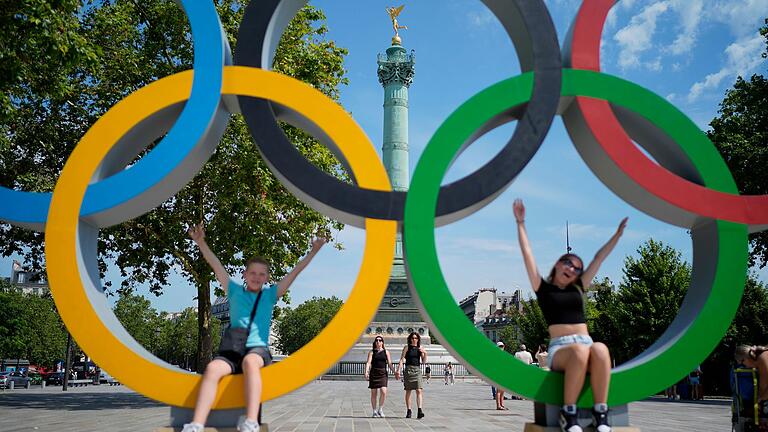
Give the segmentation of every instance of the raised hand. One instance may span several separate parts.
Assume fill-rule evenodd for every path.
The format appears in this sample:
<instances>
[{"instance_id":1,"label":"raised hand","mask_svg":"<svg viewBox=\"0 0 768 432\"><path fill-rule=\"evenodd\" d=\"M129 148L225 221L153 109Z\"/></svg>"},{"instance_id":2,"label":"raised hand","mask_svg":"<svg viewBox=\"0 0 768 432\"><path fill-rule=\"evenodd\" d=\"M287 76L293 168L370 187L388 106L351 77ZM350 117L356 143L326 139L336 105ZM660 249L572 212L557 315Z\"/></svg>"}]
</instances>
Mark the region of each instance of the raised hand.
<instances>
[{"instance_id":1,"label":"raised hand","mask_svg":"<svg viewBox=\"0 0 768 432\"><path fill-rule=\"evenodd\" d=\"M513 210L515 218L517 222L524 222L525 220L525 208L522 199L517 198L513 203Z\"/></svg>"},{"instance_id":2,"label":"raised hand","mask_svg":"<svg viewBox=\"0 0 768 432\"><path fill-rule=\"evenodd\" d=\"M311 243L311 249L312 251L316 251L320 249L323 245L327 243L328 239L324 237L316 237Z\"/></svg>"},{"instance_id":3,"label":"raised hand","mask_svg":"<svg viewBox=\"0 0 768 432\"><path fill-rule=\"evenodd\" d=\"M619 236L623 235L623 233L627 225L628 217L624 217L626 218L622 219L618 227L616 232Z\"/></svg>"},{"instance_id":4,"label":"raised hand","mask_svg":"<svg viewBox=\"0 0 768 432\"><path fill-rule=\"evenodd\" d=\"M205 240L205 230L202 222L195 225L190 226L188 230L188 234L192 240L198 243Z\"/></svg>"}]
</instances>

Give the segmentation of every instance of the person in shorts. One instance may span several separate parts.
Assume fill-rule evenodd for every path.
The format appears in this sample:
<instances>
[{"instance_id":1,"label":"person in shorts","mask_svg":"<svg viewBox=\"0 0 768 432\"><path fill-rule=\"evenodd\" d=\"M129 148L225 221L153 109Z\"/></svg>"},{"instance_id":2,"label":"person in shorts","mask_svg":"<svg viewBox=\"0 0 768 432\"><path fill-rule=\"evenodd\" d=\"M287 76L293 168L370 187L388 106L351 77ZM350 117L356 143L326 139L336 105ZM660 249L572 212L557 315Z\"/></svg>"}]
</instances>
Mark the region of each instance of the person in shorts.
<instances>
[{"instance_id":1,"label":"person in shorts","mask_svg":"<svg viewBox=\"0 0 768 432\"><path fill-rule=\"evenodd\" d=\"M269 262L260 257L251 258L247 261L243 275L244 285L235 282L207 244L205 238L205 231L202 223L189 228L189 235L199 248L202 256L211 267L229 300L231 328L250 328L246 344L246 354L242 356L232 352L220 352L206 367L200 386L192 422L184 425L182 432L203 432L205 423L215 398L219 381L226 375L243 373L245 380L246 419L237 429L242 432L257 432L260 428L258 421L262 390L261 369L272 361L268 346L269 331L274 306L285 293L298 275L309 263L326 242L322 237L313 240L308 254L277 284L269 284ZM255 314L251 322L251 313L255 308Z\"/></svg>"},{"instance_id":2,"label":"person in shorts","mask_svg":"<svg viewBox=\"0 0 768 432\"><path fill-rule=\"evenodd\" d=\"M547 359L549 369L564 372L563 405L560 412L560 423L562 432L583 432L578 420L576 403L588 374L592 388L594 404L592 412L594 429L598 432L610 432L607 401L611 367L610 353L606 345L592 340L587 327L584 306L585 291L589 288L599 268L618 242L626 227L627 217L620 222L616 231L606 243L598 250L590 264L585 267L582 259L575 254L567 253L558 259L545 280L537 268L525 226L525 208L521 199L517 199L512 206L517 225L518 238L526 270L538 303L548 326L550 341Z\"/></svg>"}]
</instances>

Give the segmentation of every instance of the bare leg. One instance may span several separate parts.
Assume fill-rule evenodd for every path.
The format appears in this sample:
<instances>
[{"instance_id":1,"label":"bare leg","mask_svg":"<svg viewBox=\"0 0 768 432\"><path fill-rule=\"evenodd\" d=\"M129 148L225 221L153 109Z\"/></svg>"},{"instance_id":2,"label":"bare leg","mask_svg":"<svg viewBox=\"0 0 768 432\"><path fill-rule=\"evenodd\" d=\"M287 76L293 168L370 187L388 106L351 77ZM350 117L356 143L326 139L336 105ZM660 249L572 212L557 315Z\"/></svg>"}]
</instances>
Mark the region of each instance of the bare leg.
<instances>
[{"instance_id":1,"label":"bare leg","mask_svg":"<svg viewBox=\"0 0 768 432\"><path fill-rule=\"evenodd\" d=\"M411 408L411 391L413 390L406 390L405 393L405 401L406 407L409 411Z\"/></svg>"},{"instance_id":2,"label":"bare leg","mask_svg":"<svg viewBox=\"0 0 768 432\"><path fill-rule=\"evenodd\" d=\"M192 423L205 424L216 394L218 384L221 378L232 373L231 366L227 363L221 360L213 360L207 366L200 385L197 401L195 408Z\"/></svg>"},{"instance_id":3,"label":"bare leg","mask_svg":"<svg viewBox=\"0 0 768 432\"><path fill-rule=\"evenodd\" d=\"M564 371L565 375L564 384L564 404L568 405L576 403L578 396L582 389L585 380L590 352L590 347L579 344L573 344L559 349L555 354L553 359L552 370Z\"/></svg>"},{"instance_id":4,"label":"bare leg","mask_svg":"<svg viewBox=\"0 0 768 432\"><path fill-rule=\"evenodd\" d=\"M417 389L416 392L417 406L419 409L422 408L423 402L423 389Z\"/></svg>"},{"instance_id":5,"label":"bare leg","mask_svg":"<svg viewBox=\"0 0 768 432\"><path fill-rule=\"evenodd\" d=\"M383 408L385 401L387 393L387 387L383 387L379 389L379 408Z\"/></svg>"},{"instance_id":6,"label":"bare leg","mask_svg":"<svg viewBox=\"0 0 768 432\"><path fill-rule=\"evenodd\" d=\"M370 389L370 400L372 409L375 411L377 407L376 408L377 396L377 389Z\"/></svg>"},{"instance_id":7,"label":"bare leg","mask_svg":"<svg viewBox=\"0 0 768 432\"><path fill-rule=\"evenodd\" d=\"M261 368L265 365L262 357L254 353L249 353L244 358L242 364L245 379L246 413L246 419L253 421L257 421L259 412L262 391Z\"/></svg>"},{"instance_id":8,"label":"bare leg","mask_svg":"<svg viewBox=\"0 0 768 432\"><path fill-rule=\"evenodd\" d=\"M598 342L590 346L589 355L589 362L590 382L592 387L595 403L606 403L610 378L610 374L611 364L609 350L605 344Z\"/></svg>"}]
</instances>

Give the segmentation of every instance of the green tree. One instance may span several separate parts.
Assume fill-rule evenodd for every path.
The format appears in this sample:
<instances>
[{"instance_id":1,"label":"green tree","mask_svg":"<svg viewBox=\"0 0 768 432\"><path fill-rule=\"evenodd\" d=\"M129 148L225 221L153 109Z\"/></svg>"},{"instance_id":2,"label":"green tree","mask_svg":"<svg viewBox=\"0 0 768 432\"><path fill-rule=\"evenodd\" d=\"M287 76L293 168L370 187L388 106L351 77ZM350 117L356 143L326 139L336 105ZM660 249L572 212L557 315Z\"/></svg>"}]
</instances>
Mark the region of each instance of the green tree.
<instances>
[{"instance_id":1,"label":"green tree","mask_svg":"<svg viewBox=\"0 0 768 432\"><path fill-rule=\"evenodd\" d=\"M690 265L682 260L680 252L651 238L637 249L638 258L629 257L625 259L622 281L619 285L616 295L615 307L608 309L613 320L611 327L616 331L616 339L610 340L610 348L617 363L622 363L634 357L655 342L668 327L677 315L681 303L690 283L691 271Z\"/></svg>"},{"instance_id":2,"label":"green tree","mask_svg":"<svg viewBox=\"0 0 768 432\"><path fill-rule=\"evenodd\" d=\"M56 311L54 303L50 296L43 297L22 294L16 287L5 281L0 281L0 338L0 357L27 359L32 363L49 367L64 355L67 336L63 325Z\"/></svg>"},{"instance_id":3,"label":"green tree","mask_svg":"<svg viewBox=\"0 0 768 432\"><path fill-rule=\"evenodd\" d=\"M276 323L275 328L277 335L277 349L287 355L297 351L315 337L330 321L341 307L343 302L334 296L330 298L315 297L303 303L294 309L284 308L281 319Z\"/></svg>"},{"instance_id":4,"label":"green tree","mask_svg":"<svg viewBox=\"0 0 768 432\"><path fill-rule=\"evenodd\" d=\"M518 326L514 322L514 315L513 317L512 323L503 327L497 332L498 340L504 342L505 346L505 350L514 353L522 338L524 343L529 344L521 335Z\"/></svg>"},{"instance_id":5,"label":"green tree","mask_svg":"<svg viewBox=\"0 0 768 432\"><path fill-rule=\"evenodd\" d=\"M126 292L121 292L119 298L115 304L113 310L116 316L128 333L141 345L150 351L156 353L158 348L157 342L158 336L161 330L160 323L160 318L155 309L151 307L151 302L142 296Z\"/></svg>"},{"instance_id":6,"label":"green tree","mask_svg":"<svg viewBox=\"0 0 768 432\"><path fill-rule=\"evenodd\" d=\"M119 290L129 291L138 284L146 284L158 296L168 284L168 275L177 270L196 288L190 294L198 299L196 364L200 369L208 362L213 349L210 295L213 274L185 233L188 224L205 219L208 242L230 272L235 272L253 254L271 258L273 278L280 278L308 249L308 239L313 233L342 227L310 209L281 186L261 159L241 116L233 117L216 152L200 173L179 193L148 214L103 231L99 243L101 270L114 261L123 276ZM23 97L11 98L12 108L0 134L0 184L29 191L50 191L68 155L88 128L104 112L129 93L159 78L192 67L192 49L188 23L180 8L173 1L149 0L141 2L104 2L60 10L70 24L68 31L77 33L82 53L50 75L64 79L60 90L39 86L26 90L26 81L8 85L12 91L26 91ZM346 83L343 57L347 52L327 39L323 12L305 6L288 26L277 50L273 69L295 76L337 100L339 86ZM19 253L36 269L44 268L42 234L6 225L0 226L0 254ZM298 129L286 126L286 133L305 156L325 171L344 178L341 166L328 150ZM232 47L246 2L239 0L223 0L216 5ZM39 59L23 58L25 66L34 70Z\"/></svg>"},{"instance_id":7,"label":"green tree","mask_svg":"<svg viewBox=\"0 0 768 432\"><path fill-rule=\"evenodd\" d=\"M590 290L586 304L587 320L590 332L594 340L603 342L610 347L614 346L620 339L619 329L620 325L615 319L617 304L619 300L613 282L606 278L593 284Z\"/></svg>"},{"instance_id":8,"label":"green tree","mask_svg":"<svg viewBox=\"0 0 768 432\"><path fill-rule=\"evenodd\" d=\"M722 154L737 183L740 193L744 194L761 195L768 193L768 79L761 74L755 74L747 81L739 75L732 89L727 90L724 100L720 103L719 116L712 120L710 124L711 130L706 133ZM750 234L751 251L750 258L751 264L763 267L768 263L768 232L762 231ZM768 43L768 18L766 24L760 31ZM768 48L763 55L764 59L768 53Z\"/></svg>"},{"instance_id":9,"label":"green tree","mask_svg":"<svg viewBox=\"0 0 768 432\"><path fill-rule=\"evenodd\" d=\"M518 330L520 340L530 347L536 347L540 344L544 343L548 343L549 339L548 327L542 311L536 299L530 299L522 302L522 311L514 314L514 320Z\"/></svg>"}]
</instances>

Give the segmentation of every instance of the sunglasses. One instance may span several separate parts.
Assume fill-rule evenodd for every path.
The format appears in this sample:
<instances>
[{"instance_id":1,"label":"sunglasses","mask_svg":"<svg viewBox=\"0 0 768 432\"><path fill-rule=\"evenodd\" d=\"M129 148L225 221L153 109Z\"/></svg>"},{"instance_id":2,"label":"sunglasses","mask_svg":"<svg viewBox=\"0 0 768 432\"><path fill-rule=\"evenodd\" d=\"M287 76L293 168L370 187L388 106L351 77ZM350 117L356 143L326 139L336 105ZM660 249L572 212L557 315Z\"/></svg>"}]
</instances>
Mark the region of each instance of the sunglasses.
<instances>
[{"instance_id":1,"label":"sunglasses","mask_svg":"<svg viewBox=\"0 0 768 432\"><path fill-rule=\"evenodd\" d=\"M573 261L569 258L563 258L558 261L568 267L572 268L577 274L577 275L581 275L583 272L583 268L576 266Z\"/></svg>"},{"instance_id":2,"label":"sunglasses","mask_svg":"<svg viewBox=\"0 0 768 432\"><path fill-rule=\"evenodd\" d=\"M383 339L381 338L376 338L375 341L378 342L383 342Z\"/></svg>"}]
</instances>

